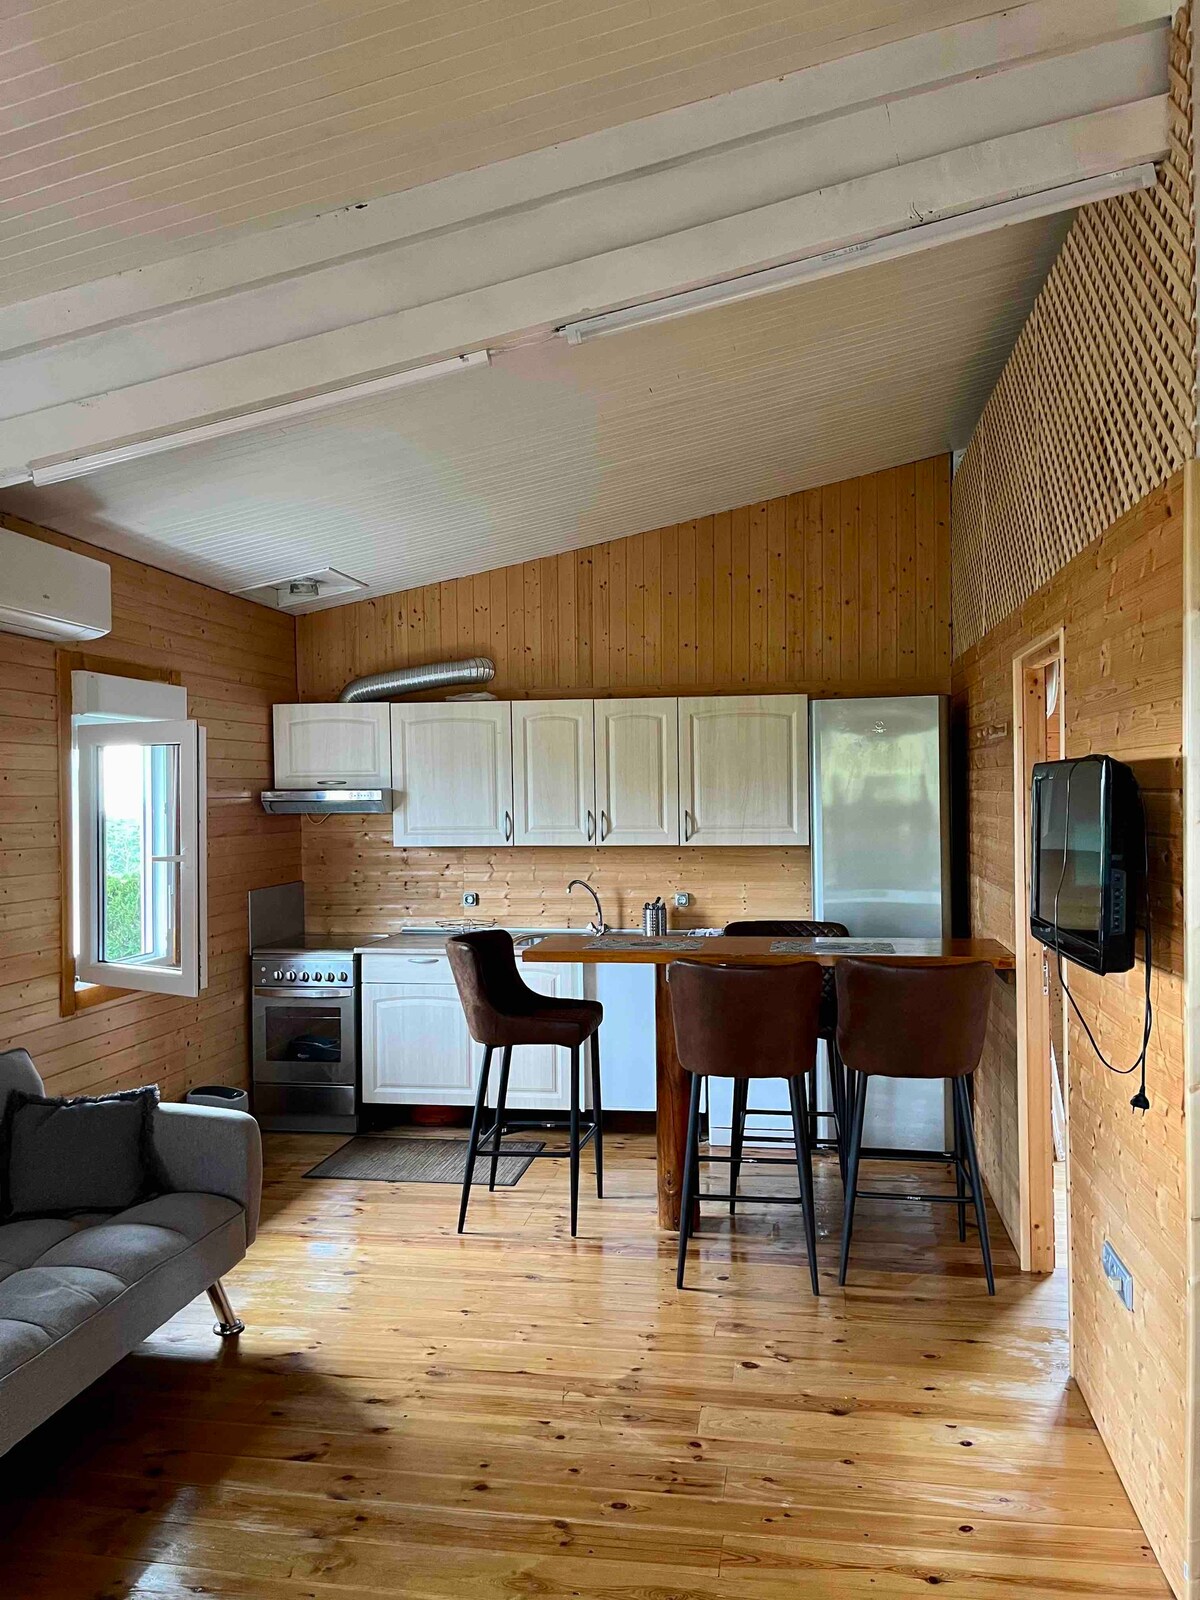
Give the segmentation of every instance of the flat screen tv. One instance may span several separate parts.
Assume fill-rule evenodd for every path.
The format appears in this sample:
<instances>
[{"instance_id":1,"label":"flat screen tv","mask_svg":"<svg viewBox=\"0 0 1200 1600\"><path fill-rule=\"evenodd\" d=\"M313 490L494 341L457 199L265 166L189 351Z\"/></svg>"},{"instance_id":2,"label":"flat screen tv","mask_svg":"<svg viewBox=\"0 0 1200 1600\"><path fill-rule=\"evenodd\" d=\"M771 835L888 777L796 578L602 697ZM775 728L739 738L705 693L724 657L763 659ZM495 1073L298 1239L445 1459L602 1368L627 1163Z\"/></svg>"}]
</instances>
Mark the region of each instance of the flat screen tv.
<instances>
[{"instance_id":1,"label":"flat screen tv","mask_svg":"<svg viewBox=\"0 0 1200 1600\"><path fill-rule=\"evenodd\" d=\"M1031 818L1032 854L1030 923L1032 935L1077 964L1098 973L1126 971L1133 966L1144 865L1143 813L1137 782L1129 768L1109 756L1037 764L1033 769Z\"/></svg>"}]
</instances>

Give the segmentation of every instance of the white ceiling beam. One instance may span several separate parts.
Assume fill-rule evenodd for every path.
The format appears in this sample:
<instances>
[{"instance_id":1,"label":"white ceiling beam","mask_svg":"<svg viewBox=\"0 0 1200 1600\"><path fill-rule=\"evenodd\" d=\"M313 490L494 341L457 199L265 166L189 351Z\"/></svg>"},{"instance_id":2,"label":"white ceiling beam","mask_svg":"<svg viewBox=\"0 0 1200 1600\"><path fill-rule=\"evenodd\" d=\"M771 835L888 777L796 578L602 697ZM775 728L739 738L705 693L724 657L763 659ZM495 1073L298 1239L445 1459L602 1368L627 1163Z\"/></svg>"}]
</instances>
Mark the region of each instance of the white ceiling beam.
<instances>
[{"instance_id":1,"label":"white ceiling beam","mask_svg":"<svg viewBox=\"0 0 1200 1600\"><path fill-rule=\"evenodd\" d=\"M1166 152L1166 29L1142 0L1054 0L807 70L790 78L393 198L390 240L280 273L286 255L271 252L304 234L287 228L135 273L146 294L139 303L128 278L60 294L0 314L0 333L25 347L0 358L0 484L27 480L34 464L107 451L149 434L185 430L466 351L520 343L584 316L817 255L1157 160ZM230 287L237 253L254 247L259 277ZM1110 32L1080 45L1086 19Z\"/></svg>"},{"instance_id":2,"label":"white ceiling beam","mask_svg":"<svg viewBox=\"0 0 1200 1600\"><path fill-rule=\"evenodd\" d=\"M352 259L516 207L522 207L829 117L841 117L848 109L895 100L953 80L976 80L1021 63L1057 58L1066 70L1069 55L1103 41L1129 41L1149 32L1164 64L1172 8L1162 0L1028 0L984 18L895 42L758 84L400 193L266 230L0 309L0 353L113 325Z\"/></svg>"},{"instance_id":3,"label":"white ceiling beam","mask_svg":"<svg viewBox=\"0 0 1200 1600\"><path fill-rule=\"evenodd\" d=\"M922 91L785 126L660 165L651 163L598 186L580 186L525 206L494 209L397 245L118 325L7 356L0 388L0 417L45 409L208 363L277 346L351 322L363 322L625 247L667 239L673 234L945 152L1040 125L1053 105L1054 123L1161 94L1166 88L1165 37L1144 32L1058 57L926 88ZM582 306L548 310L545 319L588 311Z\"/></svg>"},{"instance_id":4,"label":"white ceiling beam","mask_svg":"<svg viewBox=\"0 0 1200 1600\"><path fill-rule=\"evenodd\" d=\"M406 310L6 420L0 424L0 482L18 482L32 476L32 463L112 448L143 434L187 426L454 353L504 343L599 310L738 275L747 269L838 249L871 238L1155 160L1166 147L1165 97L972 146L649 242L620 249Z\"/></svg>"}]
</instances>

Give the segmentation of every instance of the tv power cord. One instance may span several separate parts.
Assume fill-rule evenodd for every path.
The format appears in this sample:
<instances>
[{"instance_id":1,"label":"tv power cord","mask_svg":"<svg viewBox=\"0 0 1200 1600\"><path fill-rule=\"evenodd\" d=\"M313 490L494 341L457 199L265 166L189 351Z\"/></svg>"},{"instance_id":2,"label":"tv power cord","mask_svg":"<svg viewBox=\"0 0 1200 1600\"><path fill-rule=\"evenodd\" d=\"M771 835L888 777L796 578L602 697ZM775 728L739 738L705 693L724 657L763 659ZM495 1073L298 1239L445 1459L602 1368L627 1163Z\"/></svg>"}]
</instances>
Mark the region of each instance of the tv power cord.
<instances>
[{"instance_id":1,"label":"tv power cord","mask_svg":"<svg viewBox=\"0 0 1200 1600\"><path fill-rule=\"evenodd\" d=\"M1149 847L1145 807L1139 790L1139 806L1142 821L1144 924L1144 1017L1141 1047L1133 1063L1126 1068L1116 1065L1105 1056L1066 981L1063 970L1063 953L1060 946L1059 901L1066 874L1070 816L1071 784L1075 769L1086 762L1100 760L1094 754L1072 760L1067 776L1063 837L1062 863L1054 899L1054 949L1059 982L1097 1058L1106 1069L1115 1075L1124 1076L1140 1073L1139 1087L1130 1100L1130 1108L1145 1112L1151 1107L1146 1088L1146 1058L1153 1025L1153 1010L1151 994L1152 962L1152 921L1149 876Z\"/></svg>"}]
</instances>

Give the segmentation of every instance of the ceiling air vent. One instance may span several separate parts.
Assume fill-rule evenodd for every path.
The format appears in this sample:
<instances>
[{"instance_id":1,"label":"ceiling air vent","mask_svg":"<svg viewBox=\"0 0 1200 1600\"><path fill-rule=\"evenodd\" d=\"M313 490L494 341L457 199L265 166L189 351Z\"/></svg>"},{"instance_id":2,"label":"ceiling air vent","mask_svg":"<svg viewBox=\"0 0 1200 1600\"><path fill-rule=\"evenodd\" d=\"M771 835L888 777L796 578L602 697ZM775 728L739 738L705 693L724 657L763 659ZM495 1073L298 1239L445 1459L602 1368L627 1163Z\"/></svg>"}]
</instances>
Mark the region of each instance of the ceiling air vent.
<instances>
[{"instance_id":1,"label":"ceiling air vent","mask_svg":"<svg viewBox=\"0 0 1200 1600\"><path fill-rule=\"evenodd\" d=\"M237 591L240 595L278 609L290 612L303 612L337 596L354 593L367 587L365 583L334 569L326 569L276 580Z\"/></svg>"}]
</instances>

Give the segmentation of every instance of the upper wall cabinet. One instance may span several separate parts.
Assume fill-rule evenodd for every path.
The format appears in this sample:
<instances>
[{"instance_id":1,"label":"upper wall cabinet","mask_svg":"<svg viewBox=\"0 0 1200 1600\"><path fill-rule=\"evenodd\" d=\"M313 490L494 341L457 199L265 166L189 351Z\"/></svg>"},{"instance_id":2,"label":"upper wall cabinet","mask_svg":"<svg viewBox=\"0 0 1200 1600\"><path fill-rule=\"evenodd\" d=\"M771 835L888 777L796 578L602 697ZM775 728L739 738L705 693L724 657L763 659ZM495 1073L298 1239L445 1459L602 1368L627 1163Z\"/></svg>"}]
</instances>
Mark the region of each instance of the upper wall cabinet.
<instances>
[{"instance_id":1,"label":"upper wall cabinet","mask_svg":"<svg viewBox=\"0 0 1200 1600\"><path fill-rule=\"evenodd\" d=\"M678 789L678 702L675 698L595 701L595 784L600 844L607 846L636 845L678 845L680 837Z\"/></svg>"},{"instance_id":2,"label":"upper wall cabinet","mask_svg":"<svg viewBox=\"0 0 1200 1600\"><path fill-rule=\"evenodd\" d=\"M679 769L681 842L686 845L807 845L809 841L808 752L808 700L804 695L685 698L679 700Z\"/></svg>"},{"instance_id":3,"label":"upper wall cabinet","mask_svg":"<svg viewBox=\"0 0 1200 1600\"><path fill-rule=\"evenodd\" d=\"M391 788L390 729L389 705L385 703L340 704L309 703L305 704L278 704L273 707L275 788L280 789Z\"/></svg>"},{"instance_id":4,"label":"upper wall cabinet","mask_svg":"<svg viewBox=\"0 0 1200 1600\"><path fill-rule=\"evenodd\" d=\"M595 785L592 700L518 701L512 704L513 782L516 845L563 845L592 843L596 836Z\"/></svg>"},{"instance_id":5,"label":"upper wall cabinet","mask_svg":"<svg viewBox=\"0 0 1200 1600\"><path fill-rule=\"evenodd\" d=\"M391 705L392 785L396 795L392 834L396 846L501 846L513 842L512 728L511 705L499 702L448 702Z\"/></svg>"}]
</instances>

